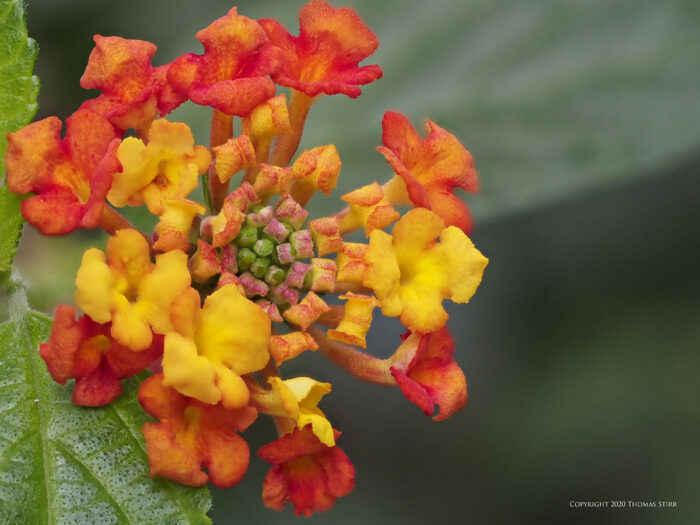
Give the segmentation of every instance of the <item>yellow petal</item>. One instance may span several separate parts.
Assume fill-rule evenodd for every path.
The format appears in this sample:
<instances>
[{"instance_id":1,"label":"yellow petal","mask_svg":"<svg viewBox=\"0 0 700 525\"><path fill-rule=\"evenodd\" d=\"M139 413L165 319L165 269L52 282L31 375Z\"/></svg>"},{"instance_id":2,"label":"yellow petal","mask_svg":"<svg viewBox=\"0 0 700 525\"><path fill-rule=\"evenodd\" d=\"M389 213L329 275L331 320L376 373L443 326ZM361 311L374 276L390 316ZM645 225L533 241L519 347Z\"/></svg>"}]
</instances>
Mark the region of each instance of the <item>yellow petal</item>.
<instances>
[{"instance_id":1,"label":"yellow petal","mask_svg":"<svg viewBox=\"0 0 700 525\"><path fill-rule=\"evenodd\" d=\"M133 290L137 289L142 279L152 271L153 266L151 262L149 246L144 237L138 231L131 229L123 229L117 231L115 235L107 242L107 258L110 267L125 278L128 289Z\"/></svg>"},{"instance_id":2,"label":"yellow petal","mask_svg":"<svg viewBox=\"0 0 700 525\"><path fill-rule=\"evenodd\" d=\"M485 267L488 263L488 259L482 255L469 238L457 227L451 226L442 231L439 245L435 247L436 256L440 257L449 269L446 285L451 300L458 303L466 303L473 296L481 281Z\"/></svg>"},{"instance_id":3,"label":"yellow petal","mask_svg":"<svg viewBox=\"0 0 700 525\"><path fill-rule=\"evenodd\" d=\"M434 245L444 228L444 221L435 213L424 208L417 208L408 212L398 221L393 230L393 246L402 274L408 269L412 267L415 263L430 247Z\"/></svg>"},{"instance_id":4,"label":"yellow petal","mask_svg":"<svg viewBox=\"0 0 700 525\"><path fill-rule=\"evenodd\" d=\"M239 375L254 372L263 369L269 360L268 345L271 330L269 317L260 307L244 297L236 285L225 285L206 298L196 332L197 347L200 354L216 363L224 364Z\"/></svg>"},{"instance_id":5,"label":"yellow petal","mask_svg":"<svg viewBox=\"0 0 700 525\"><path fill-rule=\"evenodd\" d=\"M216 384L216 370L214 365L207 359L198 355L195 343L177 333L173 332L165 335L164 350L162 364L164 377L163 384L174 388L182 394L209 404L216 404L221 398L221 393Z\"/></svg>"},{"instance_id":6,"label":"yellow petal","mask_svg":"<svg viewBox=\"0 0 700 525\"><path fill-rule=\"evenodd\" d=\"M117 150L117 157L123 167L123 171L114 174L112 185L107 197L110 203L117 207L123 207L129 204L130 200L135 193L150 182L155 175L150 173L146 169L148 162L145 144L141 140L134 137L128 137L122 141Z\"/></svg>"},{"instance_id":7,"label":"yellow petal","mask_svg":"<svg viewBox=\"0 0 700 525\"><path fill-rule=\"evenodd\" d=\"M223 405L229 409L235 409L243 407L247 405L249 400L249 391L244 381L239 375L222 365L216 365L216 384L221 393L221 400Z\"/></svg>"},{"instance_id":8,"label":"yellow petal","mask_svg":"<svg viewBox=\"0 0 700 525\"><path fill-rule=\"evenodd\" d=\"M111 333L116 341L134 351L139 351L144 350L150 346L152 342L152 333L151 328L137 304L131 303L122 295L117 297L113 311Z\"/></svg>"},{"instance_id":9,"label":"yellow petal","mask_svg":"<svg viewBox=\"0 0 700 525\"><path fill-rule=\"evenodd\" d=\"M110 321L114 304L117 277L105 262L105 254L97 248L90 248L83 255L81 265L78 271L75 283L76 287L75 299L78 306L95 321L101 323L106 323Z\"/></svg>"},{"instance_id":10,"label":"yellow petal","mask_svg":"<svg viewBox=\"0 0 700 525\"><path fill-rule=\"evenodd\" d=\"M138 302L155 333L164 334L174 330L170 319L171 305L178 296L190 286L190 274L187 268L187 256L181 250L174 250L157 256L154 271L144 278L140 284Z\"/></svg>"},{"instance_id":11,"label":"yellow petal","mask_svg":"<svg viewBox=\"0 0 700 525\"><path fill-rule=\"evenodd\" d=\"M397 259L394 253L392 243L392 236L380 230L374 230L370 235L370 242L365 255L365 261L368 266L364 274L363 284L373 290L380 301L384 315L394 317L400 315L403 307L399 293L401 274Z\"/></svg>"}]
</instances>

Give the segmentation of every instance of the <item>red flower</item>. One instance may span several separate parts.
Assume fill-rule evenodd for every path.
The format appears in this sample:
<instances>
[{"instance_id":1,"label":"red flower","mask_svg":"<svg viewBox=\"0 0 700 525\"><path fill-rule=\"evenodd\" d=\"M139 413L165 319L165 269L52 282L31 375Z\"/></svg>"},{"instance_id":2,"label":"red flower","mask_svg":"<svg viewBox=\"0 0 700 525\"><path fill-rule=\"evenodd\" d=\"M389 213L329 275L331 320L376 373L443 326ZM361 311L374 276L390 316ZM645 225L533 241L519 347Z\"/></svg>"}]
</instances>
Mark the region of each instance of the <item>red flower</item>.
<instances>
[{"instance_id":1,"label":"red flower","mask_svg":"<svg viewBox=\"0 0 700 525\"><path fill-rule=\"evenodd\" d=\"M432 418L437 421L446 419L455 412L463 408L467 400L467 386L464 374L458 365L452 358L454 351L454 342L448 328L444 327L437 331L427 334L411 333L402 344L415 345L415 353L407 367L392 367L391 372L405 397L424 411L425 415L431 416L434 412L434 404L438 405L439 413Z\"/></svg>"},{"instance_id":2,"label":"red flower","mask_svg":"<svg viewBox=\"0 0 700 525\"><path fill-rule=\"evenodd\" d=\"M299 37L291 36L279 22L268 18L260 21L272 44L281 49L285 59L279 71L272 74L273 78L278 84L291 87L312 97L322 93L331 95L341 93L356 99L361 93L360 85L369 83L381 77L383 71L376 65L359 67L358 63L374 53L380 43L374 34L351 8L333 8L324 1L312 1L299 11Z\"/></svg>"},{"instance_id":3,"label":"red flower","mask_svg":"<svg viewBox=\"0 0 700 525\"><path fill-rule=\"evenodd\" d=\"M238 15L235 6L223 17L215 21L205 29L198 32L196 36L204 46L204 55L188 54L177 59L167 73L167 78L175 90L184 95L197 104L213 107L229 115L245 116L256 106L275 95L275 87L272 81L265 76L278 69L280 59L279 50L268 44L268 39L263 30L254 20Z\"/></svg>"},{"instance_id":4,"label":"red flower","mask_svg":"<svg viewBox=\"0 0 700 525\"><path fill-rule=\"evenodd\" d=\"M17 194L25 194L33 191L36 195L22 201L22 215L44 235L61 235L69 233L79 227L92 228L99 225L106 197L112 182L112 174L122 169L115 155L119 141L111 124L101 116L85 110L79 110L66 120L66 139L60 139L61 121L53 116L31 124L8 136L6 163L8 186L11 191Z\"/></svg>"},{"instance_id":5,"label":"red flower","mask_svg":"<svg viewBox=\"0 0 700 525\"><path fill-rule=\"evenodd\" d=\"M187 485L202 486L209 480L219 488L228 488L238 483L246 472L249 460L249 449L247 443L236 433L249 427L257 417L256 409L248 406L235 410L225 409L221 404L209 405L180 394L174 389L162 385L163 373L145 379L139 390L139 401L148 413L159 419L160 423L145 423L142 429L146 442L151 476L159 475ZM208 474L201 470L206 467Z\"/></svg>"},{"instance_id":6,"label":"red flower","mask_svg":"<svg viewBox=\"0 0 700 525\"><path fill-rule=\"evenodd\" d=\"M267 507L281 511L288 500L295 506L295 514L309 516L315 511L322 512L331 508L337 498L347 495L354 487L354 467L345 453L337 446L329 447L319 441L312 431L311 424L301 429L295 428L292 432L259 449L258 456L274 465L268 472L263 484L263 502ZM336 442L341 432L334 431Z\"/></svg>"},{"instance_id":7,"label":"red flower","mask_svg":"<svg viewBox=\"0 0 700 525\"><path fill-rule=\"evenodd\" d=\"M155 336L152 345L141 352L135 352L113 340L110 335L110 325L97 323L85 315L75 320L76 310L71 306L61 305L57 309L49 341L40 345L40 355L45 361L50 374L57 383L64 384L68 378L76 378L72 398L75 404L85 406L100 406L109 403L122 393L121 379L129 377L143 370L161 356L163 349L163 336Z\"/></svg>"},{"instance_id":8,"label":"red flower","mask_svg":"<svg viewBox=\"0 0 700 525\"><path fill-rule=\"evenodd\" d=\"M387 112L383 119L383 145L377 148L405 184L401 192L385 190L390 201L396 204L400 199L398 193L407 193L410 200L415 206L431 209L443 219L448 227L452 225L460 228L467 234L471 233L472 223L467 207L453 192L457 187L473 192L478 191L479 186L471 155L456 137L429 120L426 121L427 138L421 138L406 117L396 112ZM395 184L389 183L393 190L397 189ZM392 182L400 184L401 180Z\"/></svg>"},{"instance_id":9,"label":"red flower","mask_svg":"<svg viewBox=\"0 0 700 525\"><path fill-rule=\"evenodd\" d=\"M147 128L159 112L162 116L173 110L186 100L186 97L174 92L167 83L166 73L170 65L154 68L151 64L151 60L156 50L156 45L145 41L95 35L94 40L96 45L90 55L86 69L79 83L85 89L97 89L103 91L98 97L84 102L81 107L104 116L119 129L124 130L131 128L142 130Z\"/></svg>"}]
</instances>

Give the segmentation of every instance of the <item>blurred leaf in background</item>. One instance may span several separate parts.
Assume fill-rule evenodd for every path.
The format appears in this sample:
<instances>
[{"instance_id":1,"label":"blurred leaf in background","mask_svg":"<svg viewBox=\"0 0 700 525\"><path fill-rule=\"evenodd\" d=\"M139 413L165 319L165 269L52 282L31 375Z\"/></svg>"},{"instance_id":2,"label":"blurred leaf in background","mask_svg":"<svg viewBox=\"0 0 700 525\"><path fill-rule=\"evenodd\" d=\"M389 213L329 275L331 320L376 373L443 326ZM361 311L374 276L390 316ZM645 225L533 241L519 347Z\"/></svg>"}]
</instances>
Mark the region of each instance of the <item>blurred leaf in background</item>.
<instances>
[{"instance_id":1,"label":"blurred leaf in background","mask_svg":"<svg viewBox=\"0 0 700 525\"><path fill-rule=\"evenodd\" d=\"M698 210L700 137L700 4L694 0L588 0L479 0L391 1L348 0L382 42L371 62L380 64L386 75L355 101L340 96L323 98L312 110L302 148L334 142L344 163L339 186L327 204L313 199L317 215L339 209L338 195L375 179L385 180L391 172L374 148L381 143L381 117L390 108L408 114L417 126L427 117L457 135L473 154L481 177L483 193L466 197L476 219L475 243L491 260L482 288L467 308L451 310L451 324L461 345L455 357L466 371L471 399L466 411L437 426L393 391L355 384L311 354L282 373L306 372L333 382L335 390L323 407L344 434L340 444L357 465L357 489L317 522L450 523L568 522L641 523L693 522L699 511L695 487L700 476L699 429L697 368L700 337ZM29 25L42 48L37 71L44 83L40 115L68 116L88 94L77 87L96 33L149 40L160 46L155 61L163 64L183 53L201 51L193 34L232 7L228 2L123 1L118 3L34 0L29 2ZM21 246L20 263L34 285L30 296L45 309L72 298L72 281L84 246L101 240L88 232L66 239L40 240L29 232ZM215 493L214 521L270 523L286 522L292 515L266 512L259 499L266 466L253 460L247 479L233 490ZM568 501L617 499L678 501L679 510L574 511ZM284 2L238 2L239 12L253 18L274 17L296 32L296 13L303 0ZM208 113L189 104L172 117L193 122L198 142L207 143ZM370 340L378 354L388 353L396 343L396 324L375 326ZM246 434L253 448L273 439L273 429L257 425Z\"/></svg>"}]
</instances>

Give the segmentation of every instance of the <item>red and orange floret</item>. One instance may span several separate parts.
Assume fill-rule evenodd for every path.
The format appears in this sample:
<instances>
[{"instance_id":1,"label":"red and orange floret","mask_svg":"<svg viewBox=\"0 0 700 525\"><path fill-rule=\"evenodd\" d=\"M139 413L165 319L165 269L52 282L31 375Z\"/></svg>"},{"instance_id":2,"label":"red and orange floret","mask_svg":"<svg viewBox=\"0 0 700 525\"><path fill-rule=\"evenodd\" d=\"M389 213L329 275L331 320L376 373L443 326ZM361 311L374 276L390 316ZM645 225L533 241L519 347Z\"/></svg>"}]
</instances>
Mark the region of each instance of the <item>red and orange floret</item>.
<instances>
[{"instance_id":1,"label":"red and orange floret","mask_svg":"<svg viewBox=\"0 0 700 525\"><path fill-rule=\"evenodd\" d=\"M304 376L284 379L279 369L308 350L323 354L359 379L400 388L408 400L442 421L466 404L466 378L456 362L443 301L468 302L477 289L488 261L466 235L472 224L465 206L454 193L455 187L475 191L478 185L471 156L454 136L428 120L426 137L421 139L405 117L392 111L384 115L382 152L396 174L384 184L373 182L341 196L347 206L330 216L312 218L305 206L318 191L327 196L335 189L343 163L333 143L297 152L308 111L319 94L358 97L362 86L382 77L378 65L359 65L378 48L377 37L353 10L313 0L299 11L299 34L293 37L278 21L246 19L234 8L196 35L204 49L155 68L151 62L157 47L147 42L98 35L80 86L101 92L67 120L65 138L60 139L61 122L52 116L10 135L6 159L9 189L19 194L33 194L22 202L22 215L43 233L53 236L100 226L111 235L104 251L93 247L85 252L76 279L76 302L84 314L65 304L57 309L51 336L39 349L53 379L62 384L74 378L73 402L89 406L106 405L122 393L122 380L146 369L159 372L142 382L138 395L143 408L157 420L143 425L151 473L189 485L229 487L241 481L249 463L249 446L240 435L261 415L273 418L280 437L259 450L258 456L272 464L263 484L263 504L278 511L289 501L300 516L325 511L354 488L354 467L336 442L340 434L318 405L332 386ZM382 360L362 350L374 346L369 329L378 312L398 318L410 331L392 356ZM197 145L187 124L158 119L188 100L213 109L211 147ZM152 235L135 229L115 208L145 205L158 220ZM202 182L206 203L194 201L191 193ZM346 237L357 230L365 234L365 241ZM240 134L234 135L233 116L240 118ZM276 85L291 88L290 96L277 93ZM132 128L138 136L123 137Z\"/></svg>"}]
</instances>

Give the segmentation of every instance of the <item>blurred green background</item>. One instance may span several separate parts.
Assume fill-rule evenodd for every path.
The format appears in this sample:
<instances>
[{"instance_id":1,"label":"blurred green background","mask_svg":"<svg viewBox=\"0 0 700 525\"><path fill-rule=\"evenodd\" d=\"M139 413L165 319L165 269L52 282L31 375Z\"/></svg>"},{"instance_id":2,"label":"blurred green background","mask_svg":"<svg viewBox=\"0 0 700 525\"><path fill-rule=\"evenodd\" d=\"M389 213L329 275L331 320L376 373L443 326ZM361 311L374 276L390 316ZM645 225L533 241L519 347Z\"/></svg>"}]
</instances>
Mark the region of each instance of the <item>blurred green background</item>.
<instances>
[{"instance_id":1,"label":"blurred green background","mask_svg":"<svg viewBox=\"0 0 700 525\"><path fill-rule=\"evenodd\" d=\"M327 202L314 198L311 209L319 215L340 208L339 196L357 186L389 177L391 171L373 147L380 144L382 112L393 108L410 116L417 127L428 117L458 136L474 155L482 184L482 194L464 196L475 216L474 242L491 259L482 286L470 304L450 308L450 325L458 342L455 356L468 377L470 401L465 410L443 423L434 423L394 390L357 383L313 353L283 367L283 374L308 373L333 383L334 391L321 405L343 435L340 444L357 466L356 489L328 513L312 518L313 523L698 523L700 476L700 353L700 205L700 4L695 0L636 1L348 0L378 36L382 45L368 63L380 63L386 75L354 101L342 96L325 97L313 108L302 147L334 142L344 163L339 187ZM193 34L232 7L222 0L105 2L28 0L28 28L41 47L36 71L43 83L38 117L70 115L87 95L78 85L96 33L148 40L158 44L157 65L188 52L201 52ZM16 265L30 283L33 305L47 311L72 300L73 280L84 247L105 244L102 236L86 231L62 239L45 239L26 227ZM280 514L262 507L259 488L268 466L254 457L247 478L231 491L215 491L214 523L287 523L294 519L290 508ZM275 17L296 33L299 0L281 2L239 1L239 12L253 18ZM678 509L571 510L570 500L677 501ZM377 320L369 337L376 355L389 355L398 342L398 322ZM171 117L191 122L200 143L207 143L208 111L188 104ZM272 426L262 419L246 435L253 450L274 438Z\"/></svg>"}]
</instances>

